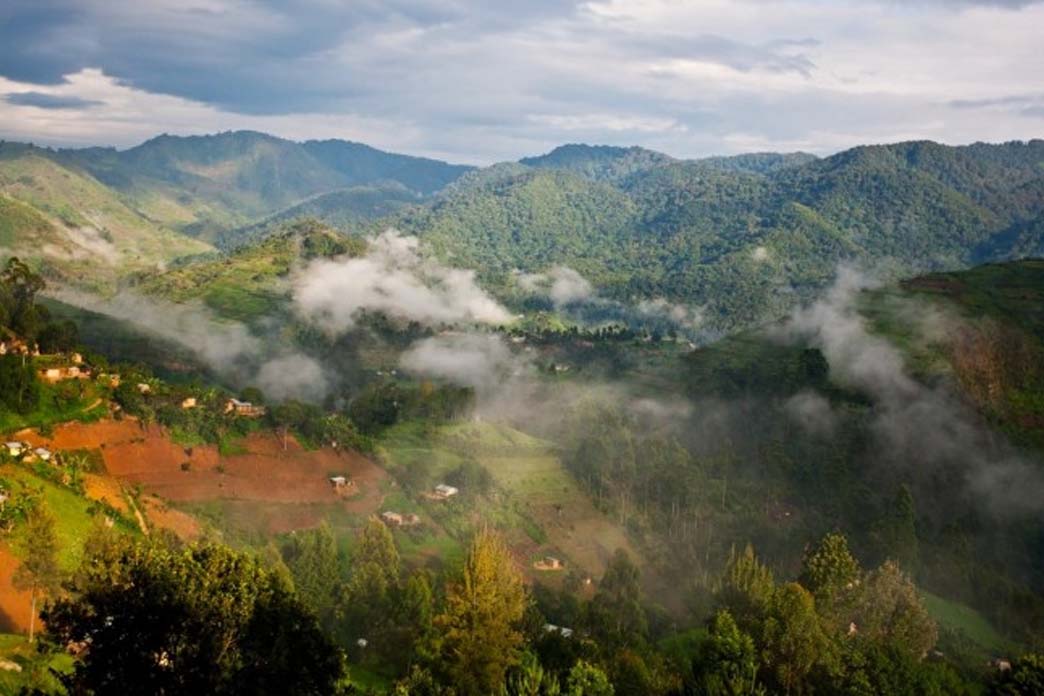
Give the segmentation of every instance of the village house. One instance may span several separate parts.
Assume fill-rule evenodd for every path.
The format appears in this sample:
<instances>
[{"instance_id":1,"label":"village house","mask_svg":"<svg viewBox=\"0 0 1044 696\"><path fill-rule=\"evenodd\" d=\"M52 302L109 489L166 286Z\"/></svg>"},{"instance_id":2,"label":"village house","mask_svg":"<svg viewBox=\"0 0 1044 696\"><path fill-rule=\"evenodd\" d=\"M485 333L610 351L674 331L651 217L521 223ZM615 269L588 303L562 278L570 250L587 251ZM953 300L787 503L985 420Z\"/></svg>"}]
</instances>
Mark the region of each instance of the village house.
<instances>
[{"instance_id":1,"label":"village house","mask_svg":"<svg viewBox=\"0 0 1044 696\"><path fill-rule=\"evenodd\" d=\"M539 570L550 571L558 571L564 569L564 563L558 558L551 556L545 556L545 557L535 562L533 567Z\"/></svg>"},{"instance_id":2,"label":"village house","mask_svg":"<svg viewBox=\"0 0 1044 696\"><path fill-rule=\"evenodd\" d=\"M565 638L569 638L573 636L574 632L572 628L562 627L548 623L543 626L544 631L547 633L557 633Z\"/></svg>"},{"instance_id":3,"label":"village house","mask_svg":"<svg viewBox=\"0 0 1044 696\"><path fill-rule=\"evenodd\" d=\"M52 457L52 453L47 449L42 447L39 447L35 449L34 448L33 453L36 457L45 462L50 461Z\"/></svg>"},{"instance_id":4,"label":"village house","mask_svg":"<svg viewBox=\"0 0 1044 696\"><path fill-rule=\"evenodd\" d=\"M77 365L62 367L53 367L40 370L40 377L45 380L51 383L73 379L83 379L89 376L89 371L82 369Z\"/></svg>"},{"instance_id":5,"label":"village house","mask_svg":"<svg viewBox=\"0 0 1044 696\"><path fill-rule=\"evenodd\" d=\"M420 519L418 515L411 513L402 514L392 511L386 511L380 514L382 521L390 527L409 527L420 523Z\"/></svg>"},{"instance_id":6,"label":"village house","mask_svg":"<svg viewBox=\"0 0 1044 696\"><path fill-rule=\"evenodd\" d=\"M339 476L335 476L329 477L329 481L335 490L342 490L349 485L349 481L347 477L338 475Z\"/></svg>"},{"instance_id":7,"label":"village house","mask_svg":"<svg viewBox=\"0 0 1044 696\"><path fill-rule=\"evenodd\" d=\"M148 383L141 382L136 385L138 392L143 395L147 395L152 393L152 387Z\"/></svg>"},{"instance_id":8,"label":"village house","mask_svg":"<svg viewBox=\"0 0 1044 696\"><path fill-rule=\"evenodd\" d=\"M251 402L243 401L235 398L231 398L226 402L225 413L234 413L235 415L247 417L262 417L266 412L265 407L252 404Z\"/></svg>"},{"instance_id":9,"label":"village house","mask_svg":"<svg viewBox=\"0 0 1044 696\"><path fill-rule=\"evenodd\" d=\"M13 441L5 443L5 446L9 455L16 458L21 456L25 450L25 446L20 442Z\"/></svg>"},{"instance_id":10,"label":"village house","mask_svg":"<svg viewBox=\"0 0 1044 696\"><path fill-rule=\"evenodd\" d=\"M191 409L197 407L197 399L194 397L189 397L184 399L181 403L181 409Z\"/></svg>"},{"instance_id":11,"label":"village house","mask_svg":"<svg viewBox=\"0 0 1044 696\"><path fill-rule=\"evenodd\" d=\"M439 484L435 486L433 493L433 498L441 500L446 500L459 494L459 488L445 484Z\"/></svg>"}]
</instances>

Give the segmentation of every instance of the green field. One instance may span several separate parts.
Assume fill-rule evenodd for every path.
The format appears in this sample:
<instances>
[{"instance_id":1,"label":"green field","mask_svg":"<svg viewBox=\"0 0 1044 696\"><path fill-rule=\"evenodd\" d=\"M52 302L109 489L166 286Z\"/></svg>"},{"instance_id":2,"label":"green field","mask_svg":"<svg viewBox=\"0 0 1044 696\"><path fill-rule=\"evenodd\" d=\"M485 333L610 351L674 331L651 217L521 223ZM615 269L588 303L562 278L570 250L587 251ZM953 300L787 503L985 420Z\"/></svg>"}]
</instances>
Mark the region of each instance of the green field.
<instances>
[{"instance_id":1,"label":"green field","mask_svg":"<svg viewBox=\"0 0 1044 696\"><path fill-rule=\"evenodd\" d=\"M950 601L923 590L921 594L927 609L931 615L938 623L941 629L947 629L957 632L991 655L1004 655L1014 648L1013 644L997 632L988 621L972 608L959 603Z\"/></svg>"}]
</instances>

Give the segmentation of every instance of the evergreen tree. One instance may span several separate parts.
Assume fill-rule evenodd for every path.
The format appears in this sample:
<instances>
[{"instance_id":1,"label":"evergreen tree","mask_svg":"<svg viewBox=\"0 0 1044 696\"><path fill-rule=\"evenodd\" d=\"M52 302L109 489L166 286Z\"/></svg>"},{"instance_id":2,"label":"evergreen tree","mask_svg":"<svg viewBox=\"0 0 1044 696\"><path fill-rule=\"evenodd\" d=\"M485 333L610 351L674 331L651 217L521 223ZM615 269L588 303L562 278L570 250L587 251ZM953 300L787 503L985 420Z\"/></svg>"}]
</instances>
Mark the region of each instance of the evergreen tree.
<instances>
[{"instance_id":1,"label":"evergreen tree","mask_svg":"<svg viewBox=\"0 0 1044 696\"><path fill-rule=\"evenodd\" d=\"M483 696L498 691L503 684L507 669L518 662L523 639L518 627L524 613L527 600L523 579L500 536L487 529L477 534L469 549L460 578L448 586L445 611L434 620L441 633L440 665L443 673L463 696Z\"/></svg>"},{"instance_id":2,"label":"evergreen tree","mask_svg":"<svg viewBox=\"0 0 1044 696\"><path fill-rule=\"evenodd\" d=\"M13 574L13 583L16 589L29 591L31 603L29 622L29 641L34 642L38 603L41 597L53 592L59 585L60 576L57 558L58 541L55 529L55 519L42 500L37 502L29 513L23 535L18 544L18 549L23 560Z\"/></svg>"}]
</instances>

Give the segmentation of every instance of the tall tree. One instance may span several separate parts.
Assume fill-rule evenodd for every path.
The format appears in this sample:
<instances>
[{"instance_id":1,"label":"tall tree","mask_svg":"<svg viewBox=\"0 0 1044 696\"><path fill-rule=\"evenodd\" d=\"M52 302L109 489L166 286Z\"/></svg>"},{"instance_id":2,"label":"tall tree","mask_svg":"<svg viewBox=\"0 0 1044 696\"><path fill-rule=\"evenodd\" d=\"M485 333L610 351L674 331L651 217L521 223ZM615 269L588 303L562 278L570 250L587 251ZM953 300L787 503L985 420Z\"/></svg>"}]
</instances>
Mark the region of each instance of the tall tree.
<instances>
[{"instance_id":1,"label":"tall tree","mask_svg":"<svg viewBox=\"0 0 1044 696\"><path fill-rule=\"evenodd\" d=\"M477 534L470 547L459 579L448 586L445 611L436 617L435 624L442 631L440 662L445 675L463 696L478 696L497 692L503 686L506 669L518 662L523 639L519 626L526 607L527 597L522 578L502 538L491 530L485 529Z\"/></svg>"},{"instance_id":2,"label":"tall tree","mask_svg":"<svg viewBox=\"0 0 1044 696\"><path fill-rule=\"evenodd\" d=\"M340 569L336 541L328 525L324 524L316 529L296 532L284 552L286 564L290 568L297 594L304 603L323 620L328 619L333 610L336 593L340 580Z\"/></svg>"},{"instance_id":3,"label":"tall tree","mask_svg":"<svg viewBox=\"0 0 1044 696\"><path fill-rule=\"evenodd\" d=\"M916 587L908 575L904 574L895 562L887 561L879 568L867 574L861 585L856 617L857 628L861 636L882 642L887 642L916 659L921 659L934 645L938 637L937 627L925 608Z\"/></svg>"},{"instance_id":4,"label":"tall tree","mask_svg":"<svg viewBox=\"0 0 1044 696\"><path fill-rule=\"evenodd\" d=\"M727 610L717 612L713 619L709 636L693 661L693 677L695 692L704 696L762 696L766 690L757 678L759 664L758 655L753 639L741 631Z\"/></svg>"},{"instance_id":5,"label":"tall tree","mask_svg":"<svg viewBox=\"0 0 1044 696\"><path fill-rule=\"evenodd\" d=\"M625 550L619 548L610 560L596 594L589 607L589 622L592 634L605 649L612 651L626 645L640 645L646 638L647 622L641 603L640 572Z\"/></svg>"},{"instance_id":6,"label":"tall tree","mask_svg":"<svg viewBox=\"0 0 1044 696\"><path fill-rule=\"evenodd\" d=\"M55 529L55 520L44 502L40 499L29 513L24 533L19 542L19 551L24 560L15 571L12 582L17 589L30 591L31 607L29 621L29 641L34 642L38 600L54 590L59 586L60 574L57 557L58 541Z\"/></svg>"},{"instance_id":7,"label":"tall tree","mask_svg":"<svg viewBox=\"0 0 1044 696\"><path fill-rule=\"evenodd\" d=\"M74 672L65 679L70 693L113 693L131 688L138 693L172 694L179 693L236 694L269 693L317 695L335 693L344 675L343 657L320 630L315 618L258 560L221 546L205 545L174 549L153 541L110 538L95 546L70 584L70 595L54 603L43 615L51 638L61 644L78 643L85 646Z\"/></svg>"},{"instance_id":8,"label":"tall tree","mask_svg":"<svg viewBox=\"0 0 1044 696\"><path fill-rule=\"evenodd\" d=\"M768 615L763 624L761 642L763 650L763 661L767 664L779 687L787 694L805 692L805 679L817 662L824 659L830 647L829 642L820 625L812 595L797 583L787 583L779 587L774 594Z\"/></svg>"},{"instance_id":9,"label":"tall tree","mask_svg":"<svg viewBox=\"0 0 1044 696\"><path fill-rule=\"evenodd\" d=\"M741 553L732 548L725 569L716 589L717 598L720 604L728 609L741 628L751 632L760 624L760 620L769 608L775 592L775 583L771 570L759 561L752 546L748 544Z\"/></svg>"}]
</instances>

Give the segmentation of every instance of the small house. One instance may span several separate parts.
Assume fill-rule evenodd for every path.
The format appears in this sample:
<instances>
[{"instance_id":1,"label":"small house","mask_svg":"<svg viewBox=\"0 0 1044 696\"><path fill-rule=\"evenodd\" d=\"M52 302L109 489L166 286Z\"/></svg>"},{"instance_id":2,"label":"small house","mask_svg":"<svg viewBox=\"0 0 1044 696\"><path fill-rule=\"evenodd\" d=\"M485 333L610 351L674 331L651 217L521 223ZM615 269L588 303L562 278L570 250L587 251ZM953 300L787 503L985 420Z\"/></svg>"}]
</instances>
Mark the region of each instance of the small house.
<instances>
[{"instance_id":1,"label":"small house","mask_svg":"<svg viewBox=\"0 0 1044 696\"><path fill-rule=\"evenodd\" d=\"M235 398L231 398L226 402L225 413L234 413L235 415L247 417L262 417L266 412L265 407L252 404L251 402L243 401Z\"/></svg>"},{"instance_id":2,"label":"small house","mask_svg":"<svg viewBox=\"0 0 1044 696\"><path fill-rule=\"evenodd\" d=\"M408 513L403 516L403 520L402 525L407 527L416 525L420 523L420 519L419 515L412 513Z\"/></svg>"},{"instance_id":3,"label":"small house","mask_svg":"<svg viewBox=\"0 0 1044 696\"><path fill-rule=\"evenodd\" d=\"M5 446L9 455L13 457L18 457L22 455L25 449L24 444L20 442L13 441L5 443Z\"/></svg>"},{"instance_id":4,"label":"small house","mask_svg":"<svg viewBox=\"0 0 1044 696\"><path fill-rule=\"evenodd\" d=\"M544 631L547 633L557 633L563 637L568 638L572 637L574 633L573 629L565 627L561 627L553 624L548 623L543 626Z\"/></svg>"},{"instance_id":5,"label":"small house","mask_svg":"<svg viewBox=\"0 0 1044 696\"><path fill-rule=\"evenodd\" d=\"M398 527L403 525L404 520L403 516L399 513L391 511L386 511L381 514L381 518L384 523L391 527Z\"/></svg>"},{"instance_id":6,"label":"small house","mask_svg":"<svg viewBox=\"0 0 1044 696\"><path fill-rule=\"evenodd\" d=\"M335 490L341 490L348 486L348 481L347 477L338 475L340 476L335 476L329 477L329 481Z\"/></svg>"},{"instance_id":7,"label":"small house","mask_svg":"<svg viewBox=\"0 0 1044 696\"><path fill-rule=\"evenodd\" d=\"M197 405L197 399L194 397L189 397L184 399L181 403L181 408L185 410L195 408Z\"/></svg>"},{"instance_id":8,"label":"small house","mask_svg":"<svg viewBox=\"0 0 1044 696\"><path fill-rule=\"evenodd\" d=\"M436 499L445 500L455 496L459 494L459 488L445 484L437 484L434 489L434 496Z\"/></svg>"},{"instance_id":9,"label":"small house","mask_svg":"<svg viewBox=\"0 0 1044 696\"><path fill-rule=\"evenodd\" d=\"M83 358L81 354L73 352L70 357L71 361L75 365L81 365L83 362Z\"/></svg>"},{"instance_id":10,"label":"small house","mask_svg":"<svg viewBox=\"0 0 1044 696\"><path fill-rule=\"evenodd\" d=\"M551 556L546 556L534 563L534 567L539 570L552 571L558 571L564 569L564 563L558 558Z\"/></svg>"},{"instance_id":11,"label":"small house","mask_svg":"<svg viewBox=\"0 0 1044 696\"><path fill-rule=\"evenodd\" d=\"M146 383L142 382L136 385L137 389L141 395L146 395L151 394L152 390L151 385Z\"/></svg>"},{"instance_id":12,"label":"small house","mask_svg":"<svg viewBox=\"0 0 1044 696\"><path fill-rule=\"evenodd\" d=\"M47 448L39 447L33 450L33 454L41 460L46 462L51 460L52 454Z\"/></svg>"}]
</instances>

